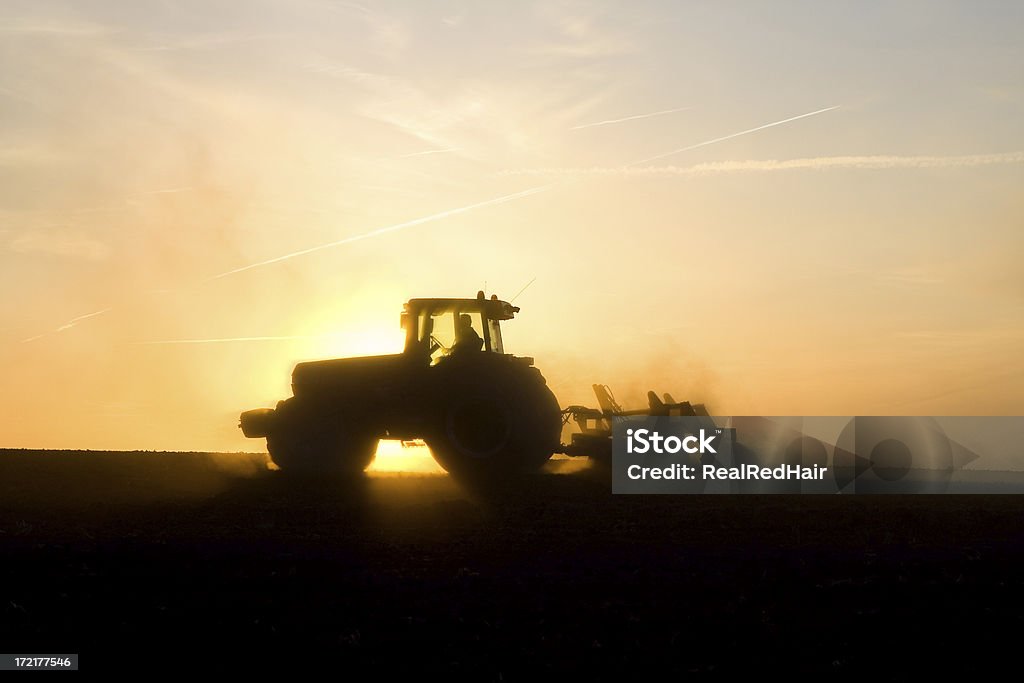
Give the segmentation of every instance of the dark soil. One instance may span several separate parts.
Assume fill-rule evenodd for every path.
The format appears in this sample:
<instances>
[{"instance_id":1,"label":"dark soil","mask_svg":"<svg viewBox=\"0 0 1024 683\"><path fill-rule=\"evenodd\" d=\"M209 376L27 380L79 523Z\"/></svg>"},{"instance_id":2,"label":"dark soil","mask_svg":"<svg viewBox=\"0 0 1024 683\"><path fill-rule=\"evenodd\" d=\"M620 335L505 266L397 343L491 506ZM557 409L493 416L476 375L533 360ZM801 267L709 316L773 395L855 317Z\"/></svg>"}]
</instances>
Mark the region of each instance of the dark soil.
<instances>
[{"instance_id":1,"label":"dark soil","mask_svg":"<svg viewBox=\"0 0 1024 683\"><path fill-rule=\"evenodd\" d=\"M81 653L81 670L132 671L186 667L213 653L213 665L226 670L276 665L344 674L371 668L385 674L441 670L487 680L532 677L545 672L628 680L639 670L659 669L677 673L807 671L912 679L931 669L950 675L1013 658L1024 622L1024 496L615 496L595 472L560 473L556 462L545 474L473 488L443 476L375 475L348 481L295 481L264 468L262 455L0 451L0 649L9 653Z\"/></svg>"}]
</instances>

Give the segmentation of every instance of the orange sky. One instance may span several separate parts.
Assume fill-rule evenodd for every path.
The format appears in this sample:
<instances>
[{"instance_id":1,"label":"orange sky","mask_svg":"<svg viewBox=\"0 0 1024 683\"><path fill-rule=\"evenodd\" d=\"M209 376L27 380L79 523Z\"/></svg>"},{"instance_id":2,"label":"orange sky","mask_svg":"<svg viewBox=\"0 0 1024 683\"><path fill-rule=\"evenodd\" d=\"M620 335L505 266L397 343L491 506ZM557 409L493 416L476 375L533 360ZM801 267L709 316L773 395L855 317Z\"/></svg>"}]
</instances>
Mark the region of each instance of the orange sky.
<instances>
[{"instance_id":1,"label":"orange sky","mask_svg":"<svg viewBox=\"0 0 1024 683\"><path fill-rule=\"evenodd\" d=\"M717 414L1021 414L1024 410L1024 269L1024 56L1019 39L1022 9L980 3L857 3L856 14L805 4L680 7L675 3L388 4L268 1L249 3L5 3L0 22L0 318L0 447L235 450L263 448L237 432L237 413L285 397L296 360L398 351L400 304L412 296L473 296L480 287L508 298L536 277L517 302L524 310L504 331L507 351L534 356L563 404L592 402L591 383L609 383L624 403L640 402L649 388L708 403Z\"/></svg>"}]
</instances>

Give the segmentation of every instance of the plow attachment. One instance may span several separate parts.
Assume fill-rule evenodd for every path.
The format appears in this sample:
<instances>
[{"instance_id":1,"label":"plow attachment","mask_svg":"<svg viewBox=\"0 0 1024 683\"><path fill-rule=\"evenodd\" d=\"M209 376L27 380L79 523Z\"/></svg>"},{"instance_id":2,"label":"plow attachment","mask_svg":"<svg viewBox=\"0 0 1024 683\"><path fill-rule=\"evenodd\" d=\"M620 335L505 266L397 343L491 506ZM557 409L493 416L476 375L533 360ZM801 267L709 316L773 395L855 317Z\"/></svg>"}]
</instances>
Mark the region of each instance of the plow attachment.
<instances>
[{"instance_id":1,"label":"plow attachment","mask_svg":"<svg viewBox=\"0 0 1024 683\"><path fill-rule=\"evenodd\" d=\"M572 434L570 443L561 445L560 452L568 456L587 457L600 461L610 461L612 450L612 422L615 417L646 415L653 416L686 416L707 418L710 424L711 420L704 405L677 401L668 393L664 393L660 399L655 391L648 391L648 407L640 409L623 409L617 401L607 385L595 384L592 387L598 402L599 408L594 408L576 405L569 406L562 411L563 426L574 422L579 431Z\"/></svg>"}]
</instances>

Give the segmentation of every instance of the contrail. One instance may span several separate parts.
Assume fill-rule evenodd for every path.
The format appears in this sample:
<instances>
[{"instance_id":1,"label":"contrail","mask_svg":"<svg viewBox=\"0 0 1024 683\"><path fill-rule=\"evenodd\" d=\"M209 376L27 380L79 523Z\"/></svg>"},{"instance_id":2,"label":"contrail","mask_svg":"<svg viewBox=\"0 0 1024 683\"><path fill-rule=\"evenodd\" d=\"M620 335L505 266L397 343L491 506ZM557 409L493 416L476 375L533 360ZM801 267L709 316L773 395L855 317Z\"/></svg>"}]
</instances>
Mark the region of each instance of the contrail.
<instances>
[{"instance_id":1,"label":"contrail","mask_svg":"<svg viewBox=\"0 0 1024 683\"><path fill-rule=\"evenodd\" d=\"M580 125L569 128L569 130L577 130L614 124L629 121L648 118L684 111L691 110L693 107L682 107L643 114L636 115L615 119L606 120L587 124Z\"/></svg>"},{"instance_id":2,"label":"contrail","mask_svg":"<svg viewBox=\"0 0 1024 683\"><path fill-rule=\"evenodd\" d=\"M523 176L586 176L590 175L659 176L702 176L735 173L746 173L803 170L823 171L836 169L871 170L951 168L972 168L981 166L1019 164L1024 163L1024 151L951 156L924 155L918 156L881 155L821 157L786 159L746 160L707 162L689 166L655 166L639 167L611 166L535 168L514 169L502 172L498 175Z\"/></svg>"},{"instance_id":3,"label":"contrail","mask_svg":"<svg viewBox=\"0 0 1024 683\"><path fill-rule=\"evenodd\" d=\"M496 205L546 191L556 184L548 184L501 196L404 222L375 229L371 231L305 249L224 272L203 280L209 282L253 269L281 262L319 251L355 242L467 212L487 206ZM626 164L625 168L642 164L701 147L837 109L837 105L773 122L728 135L720 137ZM22 344L27 343L48 335L66 330L83 320L109 312L111 307L78 317L55 330L22 340ZM141 342L146 343L221 343L227 341L272 340L277 338L254 337L219 340L170 340L162 342ZM576 127L576 129L596 125L602 125L663 114L679 110L666 111L585 125ZM448 149L414 153L410 156L455 150Z\"/></svg>"},{"instance_id":4,"label":"contrail","mask_svg":"<svg viewBox=\"0 0 1024 683\"><path fill-rule=\"evenodd\" d=\"M138 194L141 195L146 195L165 194L186 192L195 189L190 186L182 186L180 187L175 187L145 191Z\"/></svg>"},{"instance_id":5,"label":"contrail","mask_svg":"<svg viewBox=\"0 0 1024 683\"><path fill-rule=\"evenodd\" d=\"M22 340L22 343L28 343L49 335L62 332L75 326L81 321L109 312L112 308L109 307L104 309L76 317L70 320L66 323L51 331L42 333Z\"/></svg>"},{"instance_id":6,"label":"contrail","mask_svg":"<svg viewBox=\"0 0 1024 683\"><path fill-rule=\"evenodd\" d=\"M626 166L634 166L650 162L683 152L709 145L783 124L830 111L839 108L840 105L836 105L759 126L724 136L705 141L665 153L643 159L627 164Z\"/></svg>"},{"instance_id":7,"label":"contrail","mask_svg":"<svg viewBox=\"0 0 1024 683\"><path fill-rule=\"evenodd\" d=\"M454 152L458 151L462 148L447 148L445 149L437 149L400 155L395 158L409 158L421 156Z\"/></svg>"},{"instance_id":8,"label":"contrail","mask_svg":"<svg viewBox=\"0 0 1024 683\"><path fill-rule=\"evenodd\" d=\"M286 336L264 336L221 338L160 340L133 342L134 345L164 345L187 344L210 344L219 343L242 342L283 341L289 340L308 339L318 339L335 335L288 335Z\"/></svg>"},{"instance_id":9,"label":"contrail","mask_svg":"<svg viewBox=\"0 0 1024 683\"><path fill-rule=\"evenodd\" d=\"M490 199L397 224L387 226L332 242L312 247L271 259L238 268L208 278L203 282L209 282L252 269L280 262L318 251L351 243L467 212L479 208L499 204L548 190L552 185L543 185ZM54 330L46 332L24 339L21 343L29 343L46 336L64 331L87 319L109 312L112 308L108 307L102 310L76 317ZM202 340L173 340L139 343L164 344L193 343L217 343L229 341L265 341L300 338L302 337L247 337L245 338Z\"/></svg>"},{"instance_id":10,"label":"contrail","mask_svg":"<svg viewBox=\"0 0 1024 683\"><path fill-rule=\"evenodd\" d=\"M249 270L277 263L315 252L355 242L449 217L487 206L495 205L521 198L547 190L551 185L544 185L486 200L461 207L444 211L408 221L375 229L371 231L305 249L224 272L207 279L210 281L223 278Z\"/></svg>"}]
</instances>

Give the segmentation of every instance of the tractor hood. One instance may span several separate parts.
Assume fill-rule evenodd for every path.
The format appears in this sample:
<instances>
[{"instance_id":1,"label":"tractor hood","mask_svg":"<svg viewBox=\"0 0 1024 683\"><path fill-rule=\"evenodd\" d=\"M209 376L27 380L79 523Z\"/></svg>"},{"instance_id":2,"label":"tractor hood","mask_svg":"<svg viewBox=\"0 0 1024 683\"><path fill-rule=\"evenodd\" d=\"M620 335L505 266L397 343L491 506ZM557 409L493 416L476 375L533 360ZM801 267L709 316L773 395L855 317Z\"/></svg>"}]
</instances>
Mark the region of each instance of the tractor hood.
<instances>
[{"instance_id":1,"label":"tractor hood","mask_svg":"<svg viewBox=\"0 0 1024 683\"><path fill-rule=\"evenodd\" d=\"M324 394L357 396L361 394L372 393L403 375L409 370L411 359L405 354L386 355L347 358L305 362L297 364L292 372L292 388L295 396Z\"/></svg>"}]
</instances>

